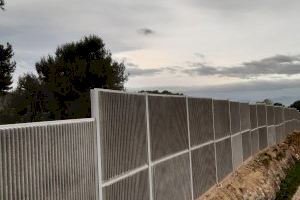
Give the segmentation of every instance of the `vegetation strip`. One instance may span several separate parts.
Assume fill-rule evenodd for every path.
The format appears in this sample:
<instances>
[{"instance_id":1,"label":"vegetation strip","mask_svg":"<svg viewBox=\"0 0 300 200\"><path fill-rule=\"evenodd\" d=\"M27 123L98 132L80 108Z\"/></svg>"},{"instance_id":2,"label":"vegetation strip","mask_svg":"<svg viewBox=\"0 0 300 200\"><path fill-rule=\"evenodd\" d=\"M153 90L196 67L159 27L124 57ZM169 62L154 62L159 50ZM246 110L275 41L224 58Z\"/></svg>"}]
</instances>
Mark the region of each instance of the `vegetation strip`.
<instances>
[{"instance_id":1,"label":"vegetation strip","mask_svg":"<svg viewBox=\"0 0 300 200\"><path fill-rule=\"evenodd\" d=\"M300 161L297 161L295 165L292 169L290 169L286 177L282 182L280 186L280 190L277 194L276 200L285 200L292 199L293 196L296 192L300 184Z\"/></svg>"}]
</instances>

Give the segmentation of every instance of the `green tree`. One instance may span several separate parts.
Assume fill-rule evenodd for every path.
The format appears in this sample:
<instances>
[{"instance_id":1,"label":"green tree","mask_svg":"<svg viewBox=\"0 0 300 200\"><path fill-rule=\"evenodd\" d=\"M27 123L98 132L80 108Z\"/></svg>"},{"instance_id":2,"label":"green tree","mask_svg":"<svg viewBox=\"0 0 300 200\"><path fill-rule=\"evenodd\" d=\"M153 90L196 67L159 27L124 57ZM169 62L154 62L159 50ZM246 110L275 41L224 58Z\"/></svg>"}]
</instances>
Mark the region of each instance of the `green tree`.
<instances>
[{"instance_id":1,"label":"green tree","mask_svg":"<svg viewBox=\"0 0 300 200\"><path fill-rule=\"evenodd\" d=\"M119 63L113 60L110 52L106 49L102 39L95 35L91 35L77 42L68 43L57 48L55 55L42 58L39 62L36 63L36 68L39 78L47 89L48 109L50 111L52 119L60 119L86 117L90 117L90 89L95 88L105 88L119 90L123 90L125 81L127 80L127 75L125 72L125 66L123 63Z\"/></svg>"},{"instance_id":2,"label":"green tree","mask_svg":"<svg viewBox=\"0 0 300 200\"><path fill-rule=\"evenodd\" d=\"M4 0L0 0L0 9L3 10L4 10L4 6L5 4Z\"/></svg>"},{"instance_id":3,"label":"green tree","mask_svg":"<svg viewBox=\"0 0 300 200\"><path fill-rule=\"evenodd\" d=\"M284 107L284 105L282 104L283 103L278 102L274 103L274 106L279 106Z\"/></svg>"},{"instance_id":4,"label":"green tree","mask_svg":"<svg viewBox=\"0 0 300 200\"><path fill-rule=\"evenodd\" d=\"M296 108L299 112L300 110L300 100L298 100L296 101L289 106L292 108Z\"/></svg>"},{"instance_id":5,"label":"green tree","mask_svg":"<svg viewBox=\"0 0 300 200\"><path fill-rule=\"evenodd\" d=\"M8 42L5 48L5 46L0 44L0 95L4 95L5 94L12 88L11 85L13 83L12 79L12 75L15 70L16 64L12 59L13 55L14 55L12 47Z\"/></svg>"}]
</instances>

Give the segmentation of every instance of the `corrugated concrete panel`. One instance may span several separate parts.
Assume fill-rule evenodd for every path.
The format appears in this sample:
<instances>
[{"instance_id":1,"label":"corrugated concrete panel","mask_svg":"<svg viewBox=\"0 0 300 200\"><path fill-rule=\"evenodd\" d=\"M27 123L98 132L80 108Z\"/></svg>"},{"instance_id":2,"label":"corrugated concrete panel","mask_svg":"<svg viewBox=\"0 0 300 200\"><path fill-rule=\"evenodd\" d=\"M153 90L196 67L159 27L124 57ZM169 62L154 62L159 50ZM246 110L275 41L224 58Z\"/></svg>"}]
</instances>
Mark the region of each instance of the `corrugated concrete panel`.
<instances>
[{"instance_id":1,"label":"corrugated concrete panel","mask_svg":"<svg viewBox=\"0 0 300 200\"><path fill-rule=\"evenodd\" d=\"M101 147L102 179L104 180L108 180L123 173L134 169L147 163L147 140L146 109L146 100L144 95L140 95L121 93L104 92L100 90L99 95L99 110Z\"/></svg>"},{"instance_id":2,"label":"corrugated concrete panel","mask_svg":"<svg viewBox=\"0 0 300 200\"><path fill-rule=\"evenodd\" d=\"M272 106L267 106L267 125L269 126L274 125L275 119L274 111L274 107Z\"/></svg>"},{"instance_id":3,"label":"corrugated concrete panel","mask_svg":"<svg viewBox=\"0 0 300 200\"><path fill-rule=\"evenodd\" d=\"M266 105L264 104L257 104L257 111L258 123L258 127L265 126L267 124L266 119Z\"/></svg>"},{"instance_id":4,"label":"corrugated concrete panel","mask_svg":"<svg viewBox=\"0 0 300 200\"><path fill-rule=\"evenodd\" d=\"M259 133L258 129L251 131L251 154L254 155L259 151Z\"/></svg>"},{"instance_id":5,"label":"corrugated concrete panel","mask_svg":"<svg viewBox=\"0 0 300 200\"><path fill-rule=\"evenodd\" d=\"M233 171L232 160L232 153L231 142L231 138L229 138L224 140L223 140L216 143L216 150L217 168L217 172L218 180L219 182L223 180L227 175Z\"/></svg>"},{"instance_id":6,"label":"corrugated concrete panel","mask_svg":"<svg viewBox=\"0 0 300 200\"><path fill-rule=\"evenodd\" d=\"M215 139L217 139L230 135L230 128L229 109L229 101L225 100L213 100L214 114L214 119L215 135Z\"/></svg>"},{"instance_id":7,"label":"corrugated concrete panel","mask_svg":"<svg viewBox=\"0 0 300 200\"><path fill-rule=\"evenodd\" d=\"M242 139L243 153L243 161L246 161L251 155L251 138L250 131L246 131L248 132L244 132L242 135Z\"/></svg>"},{"instance_id":8,"label":"corrugated concrete panel","mask_svg":"<svg viewBox=\"0 0 300 200\"><path fill-rule=\"evenodd\" d=\"M269 126L268 129L268 146L271 146L276 144L276 135L275 126Z\"/></svg>"},{"instance_id":9,"label":"corrugated concrete panel","mask_svg":"<svg viewBox=\"0 0 300 200\"><path fill-rule=\"evenodd\" d=\"M94 147L96 136L94 130L94 121L91 119L87 120L72 120L52 122L35 123L0 126L0 170L1 183L0 186L0 196L2 200L25 199L31 199L35 200L44 199L59 200L57 199L92 200L96 200L96 183L95 174L96 164Z\"/></svg>"},{"instance_id":10,"label":"corrugated concrete panel","mask_svg":"<svg viewBox=\"0 0 300 200\"><path fill-rule=\"evenodd\" d=\"M283 118L284 113L283 112L283 107L279 107L275 106L274 109L275 120L275 124L277 125L283 122L284 121Z\"/></svg>"},{"instance_id":11,"label":"corrugated concrete panel","mask_svg":"<svg viewBox=\"0 0 300 200\"><path fill-rule=\"evenodd\" d=\"M242 140L242 136L243 135L239 134L235 136L233 136L231 141L232 143L232 153L233 165L233 169L235 170L239 168L243 163L243 151Z\"/></svg>"},{"instance_id":12,"label":"corrugated concrete panel","mask_svg":"<svg viewBox=\"0 0 300 200\"><path fill-rule=\"evenodd\" d=\"M214 144L210 144L202 147L198 149L192 151L192 165L193 177L194 199L196 199L199 197L215 184L216 184L216 176L215 157L215 153Z\"/></svg>"},{"instance_id":13,"label":"corrugated concrete panel","mask_svg":"<svg viewBox=\"0 0 300 200\"><path fill-rule=\"evenodd\" d=\"M263 128L259 128L259 149L261 150L265 149L268 145L267 132L267 127L261 127Z\"/></svg>"},{"instance_id":14,"label":"corrugated concrete panel","mask_svg":"<svg viewBox=\"0 0 300 200\"><path fill-rule=\"evenodd\" d=\"M212 103L212 99L189 98L188 98L189 117L190 129L191 145L193 146L201 144L210 141L214 139L213 124Z\"/></svg>"},{"instance_id":15,"label":"corrugated concrete panel","mask_svg":"<svg viewBox=\"0 0 300 200\"><path fill-rule=\"evenodd\" d=\"M149 200L149 186L148 173L148 169L121 180L117 182L103 188L103 199L106 200Z\"/></svg>"},{"instance_id":16,"label":"corrugated concrete panel","mask_svg":"<svg viewBox=\"0 0 300 200\"><path fill-rule=\"evenodd\" d=\"M250 105L250 117L251 129L253 129L257 128L258 123L257 118L257 105Z\"/></svg>"},{"instance_id":17,"label":"corrugated concrete panel","mask_svg":"<svg viewBox=\"0 0 300 200\"><path fill-rule=\"evenodd\" d=\"M248 103L240 103L240 107L241 123L241 131L247 130L251 128L250 121L250 107Z\"/></svg>"},{"instance_id":18,"label":"corrugated concrete panel","mask_svg":"<svg viewBox=\"0 0 300 200\"><path fill-rule=\"evenodd\" d=\"M238 102L230 102L230 111L231 121L230 119L231 123L231 134L233 134L237 133L241 131L241 125L240 108L240 103Z\"/></svg>"},{"instance_id":19,"label":"corrugated concrete panel","mask_svg":"<svg viewBox=\"0 0 300 200\"><path fill-rule=\"evenodd\" d=\"M275 127L276 137L276 144L278 144L282 142L283 142L284 138L284 128L283 130L284 125L282 124L283 125L279 125Z\"/></svg>"},{"instance_id":20,"label":"corrugated concrete panel","mask_svg":"<svg viewBox=\"0 0 300 200\"><path fill-rule=\"evenodd\" d=\"M154 200L179 200L188 199L186 200L192 199L191 190L190 164L189 158L189 154L187 153L182 155L163 162L153 166L153 180Z\"/></svg>"},{"instance_id":21,"label":"corrugated concrete panel","mask_svg":"<svg viewBox=\"0 0 300 200\"><path fill-rule=\"evenodd\" d=\"M188 137L187 120L186 99L182 97L151 96L149 96L149 116L150 124L151 146L151 152L152 160L156 160L161 158L167 156L188 148Z\"/></svg>"}]
</instances>

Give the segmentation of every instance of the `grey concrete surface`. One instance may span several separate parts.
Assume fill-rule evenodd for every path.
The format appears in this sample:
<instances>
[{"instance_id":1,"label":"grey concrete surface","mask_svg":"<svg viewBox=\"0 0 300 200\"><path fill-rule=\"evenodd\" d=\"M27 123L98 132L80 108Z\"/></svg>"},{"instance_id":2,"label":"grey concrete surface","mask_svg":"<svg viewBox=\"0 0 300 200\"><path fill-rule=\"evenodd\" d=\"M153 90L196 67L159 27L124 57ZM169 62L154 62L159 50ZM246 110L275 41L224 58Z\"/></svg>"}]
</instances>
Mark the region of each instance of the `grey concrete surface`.
<instances>
[{"instance_id":1,"label":"grey concrete surface","mask_svg":"<svg viewBox=\"0 0 300 200\"><path fill-rule=\"evenodd\" d=\"M0 160L0 174L1 179L0 190L0 200L16 200L31 199L35 200L42 199L49 199L53 200L64 199L85 200L83 199L96 200L96 186L97 183L95 177L96 164L94 147L95 142L94 122L81 122L77 121L74 123L55 124L49 125L45 124L41 125L35 125L24 127L18 127L18 125L12 125L12 128L0 128Z\"/></svg>"},{"instance_id":2,"label":"grey concrete surface","mask_svg":"<svg viewBox=\"0 0 300 200\"><path fill-rule=\"evenodd\" d=\"M146 164L147 162L147 136L146 113L146 101L145 96L141 95L127 94L107 92L99 92L99 105L100 115L99 117L101 126L100 126L102 170L102 180L108 180L125 172L129 171Z\"/></svg>"},{"instance_id":3,"label":"grey concrete surface","mask_svg":"<svg viewBox=\"0 0 300 200\"><path fill-rule=\"evenodd\" d=\"M250 119L250 107L248 103L240 103L240 107L241 123L241 131L247 130L251 128Z\"/></svg>"},{"instance_id":4,"label":"grey concrete surface","mask_svg":"<svg viewBox=\"0 0 300 200\"><path fill-rule=\"evenodd\" d=\"M257 128L256 130L252 130L251 133L251 154L254 155L259 151L259 132Z\"/></svg>"},{"instance_id":5,"label":"grey concrete surface","mask_svg":"<svg viewBox=\"0 0 300 200\"><path fill-rule=\"evenodd\" d=\"M241 131L241 124L240 107L240 103L238 102L230 102L230 113L231 121L230 119L231 125L231 134L233 134L237 133Z\"/></svg>"},{"instance_id":6,"label":"grey concrete surface","mask_svg":"<svg viewBox=\"0 0 300 200\"><path fill-rule=\"evenodd\" d=\"M232 143L232 153L233 165L233 169L235 170L239 168L243 163L243 149L242 138L242 134L237 134L239 135L234 136L231 141Z\"/></svg>"},{"instance_id":7,"label":"grey concrete surface","mask_svg":"<svg viewBox=\"0 0 300 200\"><path fill-rule=\"evenodd\" d=\"M188 148L188 135L187 120L186 99L183 97L177 97L155 96L149 96L149 121L151 140L151 154L152 160L156 160L175 153L183 150Z\"/></svg>"},{"instance_id":8,"label":"grey concrete surface","mask_svg":"<svg viewBox=\"0 0 300 200\"><path fill-rule=\"evenodd\" d=\"M193 174L192 179L193 177L194 198L195 199L200 196L204 193L215 184L216 184L216 176L215 157L215 153L214 144L210 144L202 147L198 149L192 151L192 168Z\"/></svg>"},{"instance_id":9,"label":"grey concrete surface","mask_svg":"<svg viewBox=\"0 0 300 200\"><path fill-rule=\"evenodd\" d=\"M227 136L231 134L230 131L229 105L229 101L225 100L213 100L214 114L214 121L215 135L215 139L218 139Z\"/></svg>"},{"instance_id":10,"label":"grey concrete surface","mask_svg":"<svg viewBox=\"0 0 300 200\"><path fill-rule=\"evenodd\" d=\"M248 132L244 132L242 135L242 139L243 153L243 161L246 161L251 155L251 138L250 131L246 131Z\"/></svg>"},{"instance_id":11,"label":"grey concrete surface","mask_svg":"<svg viewBox=\"0 0 300 200\"><path fill-rule=\"evenodd\" d=\"M267 109L267 125L270 126L275 124L275 121L274 108L273 106L269 106L268 104Z\"/></svg>"},{"instance_id":12,"label":"grey concrete surface","mask_svg":"<svg viewBox=\"0 0 300 200\"><path fill-rule=\"evenodd\" d=\"M229 138L227 139L226 139L216 143L216 153L217 167L217 171L218 181L222 181L227 175L233 171L232 160L232 156L231 139Z\"/></svg>"},{"instance_id":13,"label":"grey concrete surface","mask_svg":"<svg viewBox=\"0 0 300 200\"><path fill-rule=\"evenodd\" d=\"M264 104L257 104L257 111L258 123L258 127L259 127L263 126L267 124L266 117L266 105Z\"/></svg>"},{"instance_id":14,"label":"grey concrete surface","mask_svg":"<svg viewBox=\"0 0 300 200\"><path fill-rule=\"evenodd\" d=\"M103 199L106 200L149 200L149 185L148 174L148 170L145 170L140 172L113 184L105 187L103 189Z\"/></svg>"},{"instance_id":15,"label":"grey concrete surface","mask_svg":"<svg viewBox=\"0 0 300 200\"><path fill-rule=\"evenodd\" d=\"M257 128L258 123L257 116L257 105L250 105L250 117L251 129L253 129Z\"/></svg>"},{"instance_id":16,"label":"grey concrete surface","mask_svg":"<svg viewBox=\"0 0 300 200\"><path fill-rule=\"evenodd\" d=\"M202 144L209 141L214 140L213 123L212 103L212 99L188 98L189 120L190 129L191 143L192 146Z\"/></svg>"},{"instance_id":17,"label":"grey concrete surface","mask_svg":"<svg viewBox=\"0 0 300 200\"><path fill-rule=\"evenodd\" d=\"M154 200L175 200L192 199L191 188L190 165L189 154L187 153L171 159L158 164L153 167L153 194Z\"/></svg>"},{"instance_id":18,"label":"grey concrete surface","mask_svg":"<svg viewBox=\"0 0 300 200\"><path fill-rule=\"evenodd\" d=\"M267 127L263 127L258 129L259 133L259 149L261 150L265 149L268 145L268 140L267 131Z\"/></svg>"}]
</instances>

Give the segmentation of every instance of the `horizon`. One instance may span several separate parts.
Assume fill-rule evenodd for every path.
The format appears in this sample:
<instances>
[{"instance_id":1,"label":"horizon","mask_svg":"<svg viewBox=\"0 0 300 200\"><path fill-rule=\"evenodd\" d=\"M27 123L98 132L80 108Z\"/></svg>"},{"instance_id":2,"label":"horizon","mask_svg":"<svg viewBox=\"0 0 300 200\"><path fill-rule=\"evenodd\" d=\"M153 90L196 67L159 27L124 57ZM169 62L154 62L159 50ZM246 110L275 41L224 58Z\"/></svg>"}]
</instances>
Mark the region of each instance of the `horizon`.
<instances>
[{"instance_id":1,"label":"horizon","mask_svg":"<svg viewBox=\"0 0 300 200\"><path fill-rule=\"evenodd\" d=\"M130 90L155 89L164 89L178 91L193 96L202 96L252 102L268 99L288 105L294 101L300 99L300 47L295 44L300 38L298 31L300 27L298 22L300 2L291 0L283 4L280 0L262 2L257 0L249 2L245 1L231 0L220 2L215 0L163 1L110 1L106 0L85 2L67 0L63 2L58 1L34 0L25 1L15 0L6 3L4 12L0 12L1 21L0 26L0 33L1 43L9 42L13 46L17 67L14 77L14 87L17 83L18 77L24 73L35 73L34 64L40 60L43 56L52 55L57 47L71 41L77 41L86 35L95 34L100 36L116 60L123 61L130 76L124 87Z\"/></svg>"}]
</instances>

